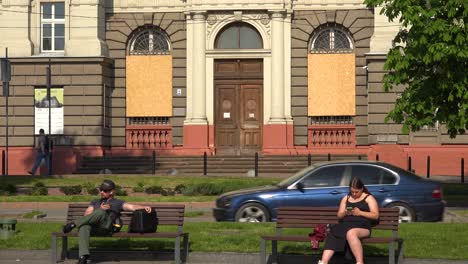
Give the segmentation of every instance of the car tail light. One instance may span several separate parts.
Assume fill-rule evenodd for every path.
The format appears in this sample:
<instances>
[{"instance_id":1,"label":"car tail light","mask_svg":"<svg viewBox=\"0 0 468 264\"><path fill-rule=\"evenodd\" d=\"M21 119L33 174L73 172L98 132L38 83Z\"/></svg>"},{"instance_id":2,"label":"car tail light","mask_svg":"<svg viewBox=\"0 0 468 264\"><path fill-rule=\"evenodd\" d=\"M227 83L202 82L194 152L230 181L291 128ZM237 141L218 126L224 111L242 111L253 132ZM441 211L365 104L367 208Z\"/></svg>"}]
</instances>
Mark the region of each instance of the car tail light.
<instances>
[{"instance_id":1,"label":"car tail light","mask_svg":"<svg viewBox=\"0 0 468 264\"><path fill-rule=\"evenodd\" d=\"M441 191L440 186L436 187L432 192L432 198L435 199L440 199L442 198L442 194Z\"/></svg>"}]
</instances>

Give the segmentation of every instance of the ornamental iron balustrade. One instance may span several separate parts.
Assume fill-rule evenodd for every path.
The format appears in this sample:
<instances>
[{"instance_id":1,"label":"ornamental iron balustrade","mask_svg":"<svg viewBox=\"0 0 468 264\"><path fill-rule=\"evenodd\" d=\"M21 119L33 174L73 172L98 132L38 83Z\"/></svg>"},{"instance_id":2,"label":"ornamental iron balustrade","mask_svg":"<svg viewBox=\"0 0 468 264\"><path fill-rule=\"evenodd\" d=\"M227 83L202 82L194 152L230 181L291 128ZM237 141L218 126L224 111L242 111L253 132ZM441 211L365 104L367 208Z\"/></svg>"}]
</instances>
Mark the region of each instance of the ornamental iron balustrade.
<instances>
[{"instance_id":1,"label":"ornamental iron balustrade","mask_svg":"<svg viewBox=\"0 0 468 264\"><path fill-rule=\"evenodd\" d=\"M172 148L172 127L169 125L147 125L143 126L126 126L126 147L129 149L165 149Z\"/></svg>"},{"instance_id":2,"label":"ornamental iron balustrade","mask_svg":"<svg viewBox=\"0 0 468 264\"><path fill-rule=\"evenodd\" d=\"M356 143L355 136L355 125L308 125L308 148L344 148L355 147Z\"/></svg>"}]
</instances>

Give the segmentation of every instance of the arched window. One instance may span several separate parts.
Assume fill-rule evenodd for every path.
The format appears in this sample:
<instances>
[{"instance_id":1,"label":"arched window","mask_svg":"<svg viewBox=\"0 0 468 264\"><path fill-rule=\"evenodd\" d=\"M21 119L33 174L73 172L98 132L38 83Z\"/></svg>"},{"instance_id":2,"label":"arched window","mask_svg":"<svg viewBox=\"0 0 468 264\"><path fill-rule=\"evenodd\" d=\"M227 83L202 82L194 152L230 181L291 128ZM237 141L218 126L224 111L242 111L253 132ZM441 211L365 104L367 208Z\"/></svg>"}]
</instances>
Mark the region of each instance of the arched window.
<instances>
[{"instance_id":1,"label":"arched window","mask_svg":"<svg viewBox=\"0 0 468 264\"><path fill-rule=\"evenodd\" d=\"M329 27L319 31L318 33L313 36L311 44L311 53L334 53L351 52L353 48L352 45L351 39L347 33L340 29L335 27Z\"/></svg>"},{"instance_id":2,"label":"arched window","mask_svg":"<svg viewBox=\"0 0 468 264\"><path fill-rule=\"evenodd\" d=\"M168 35L160 29L155 27L145 27L134 34L132 40L130 41L129 52L130 55L154 55L169 54L170 48Z\"/></svg>"},{"instance_id":3,"label":"arched window","mask_svg":"<svg viewBox=\"0 0 468 264\"><path fill-rule=\"evenodd\" d=\"M218 35L215 42L215 49L259 49L263 48L263 43L262 38L258 31L252 26L246 23L242 22L235 22L228 25L224 28L221 31Z\"/></svg>"}]
</instances>

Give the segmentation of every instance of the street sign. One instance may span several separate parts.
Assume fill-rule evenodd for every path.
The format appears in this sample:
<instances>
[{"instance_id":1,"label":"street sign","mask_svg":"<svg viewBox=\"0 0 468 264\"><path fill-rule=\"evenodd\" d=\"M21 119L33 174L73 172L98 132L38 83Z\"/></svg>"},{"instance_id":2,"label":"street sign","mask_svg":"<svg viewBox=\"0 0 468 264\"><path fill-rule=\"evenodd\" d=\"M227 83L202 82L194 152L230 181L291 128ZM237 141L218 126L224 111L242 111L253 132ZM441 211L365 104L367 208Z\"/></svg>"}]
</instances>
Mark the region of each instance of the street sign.
<instances>
[{"instance_id":1,"label":"street sign","mask_svg":"<svg viewBox=\"0 0 468 264\"><path fill-rule=\"evenodd\" d=\"M0 79L2 82L3 89L2 90L2 96L9 96L9 82L11 79L11 65L9 60L7 59L1 59L0 66L1 67L0 72Z\"/></svg>"},{"instance_id":2,"label":"street sign","mask_svg":"<svg viewBox=\"0 0 468 264\"><path fill-rule=\"evenodd\" d=\"M9 60L7 59L1 59L1 75L0 80L3 82L9 82L11 79L11 64Z\"/></svg>"}]
</instances>

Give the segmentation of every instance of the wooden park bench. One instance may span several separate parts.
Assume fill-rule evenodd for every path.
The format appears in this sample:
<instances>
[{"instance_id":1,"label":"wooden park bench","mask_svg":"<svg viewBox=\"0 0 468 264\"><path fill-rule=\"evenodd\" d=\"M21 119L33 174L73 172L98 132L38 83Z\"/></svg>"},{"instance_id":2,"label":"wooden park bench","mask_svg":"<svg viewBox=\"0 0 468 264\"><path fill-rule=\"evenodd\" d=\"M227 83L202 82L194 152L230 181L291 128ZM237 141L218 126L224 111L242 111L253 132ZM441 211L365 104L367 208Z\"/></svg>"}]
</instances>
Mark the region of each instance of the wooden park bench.
<instances>
[{"instance_id":1,"label":"wooden park bench","mask_svg":"<svg viewBox=\"0 0 468 264\"><path fill-rule=\"evenodd\" d=\"M310 239L307 234L312 232L316 224L338 224L337 212L338 208L322 207L281 207L277 209L276 235L267 235L261 236L261 250L260 255L261 259L260 264L267 263L266 246L267 241L271 241L272 245L272 263L277 263L277 247L278 241L306 242L310 243ZM403 239L398 237L399 213L398 208L379 208L380 212L379 221L377 225L373 226L372 230L388 230L392 232L391 236L385 237L379 237L373 236L361 239L363 244L389 244L389 264L395 264L395 252L398 257L398 263L401 263L403 256ZM282 234L283 230L290 228L308 228L310 231L300 235L290 235ZM394 246L398 243L398 249Z\"/></svg>"},{"instance_id":2,"label":"wooden park bench","mask_svg":"<svg viewBox=\"0 0 468 264\"><path fill-rule=\"evenodd\" d=\"M185 205L152 204L144 204L151 207L157 212L158 223L158 227L167 225L174 226L174 232L161 232L157 231L154 233L128 233L123 230L108 237L125 238L171 238L175 239L175 246L174 251L176 264L181 264L181 238L183 238L183 258L186 262L188 255L189 234L183 232L184 217ZM57 238L61 236L62 240L61 260L63 260L67 257L68 245L68 237L78 237L78 233L76 229L74 231L66 234L62 232L56 232L52 233L52 240L51 249L52 263L57 263ZM66 223L70 222L84 215L85 210L89 205L89 203L70 203L68 206L67 218ZM133 212L129 212L123 211L121 217L124 226L128 226Z\"/></svg>"}]
</instances>

